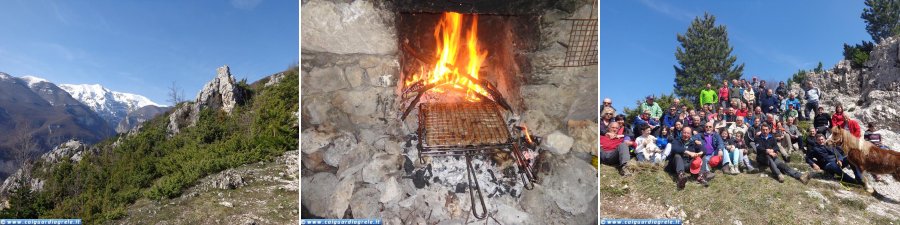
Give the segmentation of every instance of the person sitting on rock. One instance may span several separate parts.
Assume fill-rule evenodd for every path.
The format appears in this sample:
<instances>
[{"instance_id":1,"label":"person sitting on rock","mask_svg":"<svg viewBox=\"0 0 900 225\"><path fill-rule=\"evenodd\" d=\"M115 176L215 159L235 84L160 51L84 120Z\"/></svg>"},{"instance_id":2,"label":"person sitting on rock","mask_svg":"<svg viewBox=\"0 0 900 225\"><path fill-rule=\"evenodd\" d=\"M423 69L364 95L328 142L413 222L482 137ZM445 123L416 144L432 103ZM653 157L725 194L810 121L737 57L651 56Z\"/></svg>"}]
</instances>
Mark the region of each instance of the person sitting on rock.
<instances>
[{"instance_id":1,"label":"person sitting on rock","mask_svg":"<svg viewBox=\"0 0 900 225\"><path fill-rule=\"evenodd\" d=\"M749 126L745 123L744 122L744 118L740 116L739 115L736 119L735 123L728 127L727 131L732 134L742 133L746 134L749 130Z\"/></svg>"},{"instance_id":2,"label":"person sitting on rock","mask_svg":"<svg viewBox=\"0 0 900 225\"><path fill-rule=\"evenodd\" d=\"M825 135L829 130L831 126L831 115L830 115L826 112L825 111L823 107L819 107L816 109L816 113L813 120L813 127L816 129L816 133Z\"/></svg>"},{"instance_id":3,"label":"person sitting on rock","mask_svg":"<svg viewBox=\"0 0 900 225\"><path fill-rule=\"evenodd\" d=\"M705 89L701 90L699 97L700 102L699 106L704 107L708 105L712 105L717 104L719 100L718 96L716 92L712 87L710 83L707 83Z\"/></svg>"},{"instance_id":4,"label":"person sitting on rock","mask_svg":"<svg viewBox=\"0 0 900 225\"><path fill-rule=\"evenodd\" d=\"M615 166L621 176L630 176L630 172L627 170L627 166L630 159L629 146L634 144L632 142L627 140L622 136L614 131L622 129L619 122L609 124L609 131L604 135L600 137L600 143L602 150L599 154L598 158L599 158L601 164Z\"/></svg>"},{"instance_id":5,"label":"person sitting on rock","mask_svg":"<svg viewBox=\"0 0 900 225\"><path fill-rule=\"evenodd\" d=\"M701 147L692 140L693 132L690 127L684 127L681 131L677 138L673 139L671 144L672 146L671 154L669 155L667 169L674 170L677 177L676 186L678 190L682 190L685 186L687 179L691 176L684 171L688 168L688 163L691 163L695 159L700 159L703 155ZM700 173L699 168L690 172L695 175L698 182L707 187L708 185L706 174Z\"/></svg>"},{"instance_id":6,"label":"person sitting on rock","mask_svg":"<svg viewBox=\"0 0 900 225\"><path fill-rule=\"evenodd\" d=\"M745 173L753 173L758 170L751 164L750 159L750 153L754 151L748 151L752 149L747 143L746 133L741 132L736 132L731 139L733 141L730 143L726 140L726 144L733 144L735 149L739 149L743 154L740 158L740 162L738 167L743 165Z\"/></svg>"},{"instance_id":7,"label":"person sitting on rock","mask_svg":"<svg viewBox=\"0 0 900 225\"><path fill-rule=\"evenodd\" d=\"M760 100L760 104L762 107L762 112L768 114L776 114L780 103L776 96L774 94L771 88L766 91L767 95L761 97Z\"/></svg>"},{"instance_id":8,"label":"person sitting on rock","mask_svg":"<svg viewBox=\"0 0 900 225\"><path fill-rule=\"evenodd\" d=\"M815 143L806 154L805 160L811 167L815 171L823 170L829 177L834 177L834 175L841 175L841 181L843 182L859 184L863 184L862 177L859 169L855 166L850 164L848 158L843 155L841 150L836 147L826 145L826 139L824 135L820 134L816 134L815 139L816 139ZM854 175L852 178L842 170L850 165Z\"/></svg>"},{"instance_id":9,"label":"person sitting on rock","mask_svg":"<svg viewBox=\"0 0 900 225\"><path fill-rule=\"evenodd\" d=\"M730 162L728 158L723 156L725 148L723 138L715 131L713 122L709 122L705 124L703 132L695 135L694 137L695 143L703 147L702 170L703 173L710 173L711 169L717 167L721 164L724 172L730 174L732 170L730 168ZM710 178L715 176L707 174L707 177Z\"/></svg>"},{"instance_id":10,"label":"person sitting on rock","mask_svg":"<svg viewBox=\"0 0 900 225\"><path fill-rule=\"evenodd\" d=\"M778 150L781 154L780 154L785 162L790 162L790 156L793 152L793 147L791 139L782 122L778 121L780 122L775 122L776 126L773 126L773 134L777 140L777 144Z\"/></svg>"},{"instance_id":11,"label":"person sitting on rock","mask_svg":"<svg viewBox=\"0 0 900 225\"><path fill-rule=\"evenodd\" d=\"M724 130L719 133L722 139L725 147L722 155L724 159L723 160L723 172L730 174L739 174L739 167L743 153L743 149L737 148L736 144L736 140L732 136L727 130Z\"/></svg>"},{"instance_id":12,"label":"person sitting on rock","mask_svg":"<svg viewBox=\"0 0 900 225\"><path fill-rule=\"evenodd\" d=\"M798 146L803 153L806 154L812 147L816 145L816 139L817 129L814 127L810 127L807 133L806 134L802 134L800 143L798 143Z\"/></svg>"},{"instance_id":13,"label":"person sitting on rock","mask_svg":"<svg viewBox=\"0 0 900 225\"><path fill-rule=\"evenodd\" d=\"M634 135L640 135L641 133L641 128L645 125L649 126L652 128L650 129L655 129L659 125L658 121L650 117L650 111L644 111L640 116L636 117L632 125Z\"/></svg>"},{"instance_id":14,"label":"person sitting on rock","mask_svg":"<svg viewBox=\"0 0 900 225\"><path fill-rule=\"evenodd\" d=\"M844 121L842 124L842 129L848 130L854 137L858 138L862 138L862 133L861 128L859 124L856 120L851 119L847 116L844 117Z\"/></svg>"},{"instance_id":15,"label":"person sitting on rock","mask_svg":"<svg viewBox=\"0 0 900 225\"><path fill-rule=\"evenodd\" d=\"M769 167L777 181L784 183L784 177L782 173L785 173L799 180L805 184L808 180L808 174L801 173L790 167L783 161L778 158L779 153L777 145L777 140L771 132L772 128L768 125L762 125L762 133L756 139L757 146L756 150L757 158L757 162L761 168Z\"/></svg>"},{"instance_id":16,"label":"person sitting on rock","mask_svg":"<svg viewBox=\"0 0 900 225\"><path fill-rule=\"evenodd\" d=\"M790 139L789 138L790 143L795 144L797 144L799 149L799 145L801 145L800 140L802 133L799 128L796 124L796 118L792 117L787 119L784 125L784 128L785 132Z\"/></svg>"},{"instance_id":17,"label":"person sitting on rock","mask_svg":"<svg viewBox=\"0 0 900 225\"><path fill-rule=\"evenodd\" d=\"M697 133L704 128L703 126L704 122L699 115L695 116L694 116L692 120L692 124L689 125L692 129L695 134Z\"/></svg>"},{"instance_id":18,"label":"person sitting on rock","mask_svg":"<svg viewBox=\"0 0 900 225\"><path fill-rule=\"evenodd\" d=\"M786 120L790 118L798 118L799 114L799 110L798 112L793 105L789 105L788 107L789 108L785 110L782 116L782 120Z\"/></svg>"},{"instance_id":19,"label":"person sitting on rock","mask_svg":"<svg viewBox=\"0 0 900 225\"><path fill-rule=\"evenodd\" d=\"M601 133L606 133L608 126L610 123L615 122L614 116L615 112L613 109L609 108L604 108L601 112L601 119L599 124L598 125L598 131Z\"/></svg>"},{"instance_id":20,"label":"person sitting on rock","mask_svg":"<svg viewBox=\"0 0 900 225\"><path fill-rule=\"evenodd\" d=\"M838 127L844 127L844 123L846 118L846 116L844 113L844 109L842 105L838 103L835 107L835 112L832 114L831 119L831 127L829 127L829 128L837 126Z\"/></svg>"},{"instance_id":21,"label":"person sitting on rock","mask_svg":"<svg viewBox=\"0 0 900 225\"><path fill-rule=\"evenodd\" d=\"M747 118L749 115L749 111L746 103L741 102L740 105L735 112L735 116L737 117L741 117L745 119L744 123L748 123L752 121L748 121Z\"/></svg>"},{"instance_id":22,"label":"person sitting on rock","mask_svg":"<svg viewBox=\"0 0 900 225\"><path fill-rule=\"evenodd\" d=\"M675 123L678 119L677 111L676 110L677 108L673 106L670 106L668 111L663 114L662 119L662 125L669 127L673 127Z\"/></svg>"},{"instance_id":23,"label":"person sitting on rock","mask_svg":"<svg viewBox=\"0 0 900 225\"><path fill-rule=\"evenodd\" d=\"M790 93L784 101L782 105L784 111L788 111L791 106L796 110L798 111L798 117L799 115L799 111L801 106L800 101L795 95L794 93Z\"/></svg>"},{"instance_id":24,"label":"person sitting on rock","mask_svg":"<svg viewBox=\"0 0 900 225\"><path fill-rule=\"evenodd\" d=\"M889 148L886 146L882 143L881 136L880 134L875 133L877 130L876 126L874 122L869 122L867 125L867 130L865 131L863 136L865 140L870 142L875 145L885 149Z\"/></svg>"},{"instance_id":25,"label":"person sitting on rock","mask_svg":"<svg viewBox=\"0 0 900 225\"><path fill-rule=\"evenodd\" d=\"M638 161L648 161L653 163L657 163L661 162L666 158L669 153L665 148L661 148L656 145L658 138L652 135L651 136L652 127L647 125L642 125L641 128L642 135L636 138L635 143L636 144L635 151L636 156Z\"/></svg>"},{"instance_id":26,"label":"person sitting on rock","mask_svg":"<svg viewBox=\"0 0 900 225\"><path fill-rule=\"evenodd\" d=\"M633 130L630 127L630 126L625 123L625 116L626 115L620 114L615 117L615 119L619 126L617 131L616 129L616 131L617 135L624 138L629 138L630 141L634 136Z\"/></svg>"},{"instance_id":27,"label":"person sitting on rock","mask_svg":"<svg viewBox=\"0 0 900 225\"><path fill-rule=\"evenodd\" d=\"M788 95L788 89L786 86L784 81L780 81L778 86L776 89L776 94L783 97L787 97Z\"/></svg>"},{"instance_id":28,"label":"person sitting on rock","mask_svg":"<svg viewBox=\"0 0 900 225\"><path fill-rule=\"evenodd\" d=\"M659 121L663 113L663 111L659 105L658 103L654 102L654 96L647 96L646 98L646 102L641 104L640 109L643 112L648 112L649 110L649 114L650 118L655 119L653 120Z\"/></svg>"}]
</instances>

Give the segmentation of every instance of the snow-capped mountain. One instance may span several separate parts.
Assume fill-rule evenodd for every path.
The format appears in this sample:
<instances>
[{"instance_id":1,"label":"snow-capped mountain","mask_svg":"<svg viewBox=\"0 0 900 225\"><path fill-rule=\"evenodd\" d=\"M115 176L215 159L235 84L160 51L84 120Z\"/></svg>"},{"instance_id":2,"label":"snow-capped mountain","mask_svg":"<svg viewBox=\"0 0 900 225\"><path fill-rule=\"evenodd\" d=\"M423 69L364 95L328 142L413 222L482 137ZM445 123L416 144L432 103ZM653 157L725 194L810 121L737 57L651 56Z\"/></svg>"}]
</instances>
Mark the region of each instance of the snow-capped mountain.
<instances>
[{"instance_id":1,"label":"snow-capped mountain","mask_svg":"<svg viewBox=\"0 0 900 225\"><path fill-rule=\"evenodd\" d=\"M57 85L76 99L89 107L107 121L110 125L114 126L118 124L131 112L147 105L162 106L154 102L143 96L135 94L112 91L98 84L61 84Z\"/></svg>"}]
</instances>

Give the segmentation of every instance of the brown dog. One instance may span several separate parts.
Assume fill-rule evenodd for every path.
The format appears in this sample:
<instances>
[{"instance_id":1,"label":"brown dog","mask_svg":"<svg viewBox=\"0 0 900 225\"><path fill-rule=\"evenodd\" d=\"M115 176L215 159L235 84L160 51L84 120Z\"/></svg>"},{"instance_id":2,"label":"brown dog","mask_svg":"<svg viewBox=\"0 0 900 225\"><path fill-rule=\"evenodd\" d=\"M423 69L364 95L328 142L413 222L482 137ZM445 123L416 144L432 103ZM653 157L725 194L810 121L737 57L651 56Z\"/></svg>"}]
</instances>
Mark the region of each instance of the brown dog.
<instances>
[{"instance_id":1,"label":"brown dog","mask_svg":"<svg viewBox=\"0 0 900 225\"><path fill-rule=\"evenodd\" d=\"M867 192L873 193L874 189L869 184L868 178L865 175L865 173L881 174L891 174L895 180L900 181L900 152L883 149L869 142L853 136L849 131L838 127L833 127L831 130L832 133L828 141L835 145L839 145L852 164L857 166L861 171Z\"/></svg>"}]
</instances>

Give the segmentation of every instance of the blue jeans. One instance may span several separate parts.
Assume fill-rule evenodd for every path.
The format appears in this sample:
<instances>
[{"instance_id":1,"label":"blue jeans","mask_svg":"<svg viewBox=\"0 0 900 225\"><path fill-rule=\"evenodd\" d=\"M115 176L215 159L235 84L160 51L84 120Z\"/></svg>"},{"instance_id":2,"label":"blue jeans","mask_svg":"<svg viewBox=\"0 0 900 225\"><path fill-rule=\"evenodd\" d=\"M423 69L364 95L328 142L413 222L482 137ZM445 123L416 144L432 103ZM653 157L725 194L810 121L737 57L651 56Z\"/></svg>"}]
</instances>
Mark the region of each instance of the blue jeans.
<instances>
[{"instance_id":1,"label":"blue jeans","mask_svg":"<svg viewBox=\"0 0 900 225\"><path fill-rule=\"evenodd\" d=\"M735 148L732 152L727 149L723 150L724 154L723 158L722 165L728 165L737 166L737 165L740 161L741 163L742 151L743 150Z\"/></svg>"},{"instance_id":2,"label":"blue jeans","mask_svg":"<svg viewBox=\"0 0 900 225\"><path fill-rule=\"evenodd\" d=\"M836 162L830 162L822 169L829 175L833 177L835 175L841 175L841 181L849 183L853 183L862 184L862 176L859 169L855 166L850 164L848 158L844 157L840 159L843 167L838 166ZM850 166L855 176L852 178L841 169L848 166Z\"/></svg>"}]
</instances>

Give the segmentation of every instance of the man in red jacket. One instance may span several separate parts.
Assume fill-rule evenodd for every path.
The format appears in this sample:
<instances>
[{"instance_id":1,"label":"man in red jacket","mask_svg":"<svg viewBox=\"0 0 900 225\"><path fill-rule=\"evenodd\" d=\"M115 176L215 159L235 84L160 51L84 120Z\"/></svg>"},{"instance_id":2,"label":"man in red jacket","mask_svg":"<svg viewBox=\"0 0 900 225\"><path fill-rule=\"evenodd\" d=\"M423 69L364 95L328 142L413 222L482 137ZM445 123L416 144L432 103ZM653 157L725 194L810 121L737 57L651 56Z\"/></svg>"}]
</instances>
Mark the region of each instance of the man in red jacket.
<instances>
[{"instance_id":1,"label":"man in red jacket","mask_svg":"<svg viewBox=\"0 0 900 225\"><path fill-rule=\"evenodd\" d=\"M630 158L628 146L633 144L633 142L624 137L618 135L617 132L622 124L618 122L609 123L607 133L600 137L600 142L602 150L599 154L600 163L616 167L621 176L628 176L631 174L625 169Z\"/></svg>"},{"instance_id":2,"label":"man in red jacket","mask_svg":"<svg viewBox=\"0 0 900 225\"><path fill-rule=\"evenodd\" d=\"M844 123L843 121L844 127L842 128L849 130L853 136L857 138L861 138L861 128L857 121L849 118L850 117L843 117L845 118Z\"/></svg>"}]
</instances>

